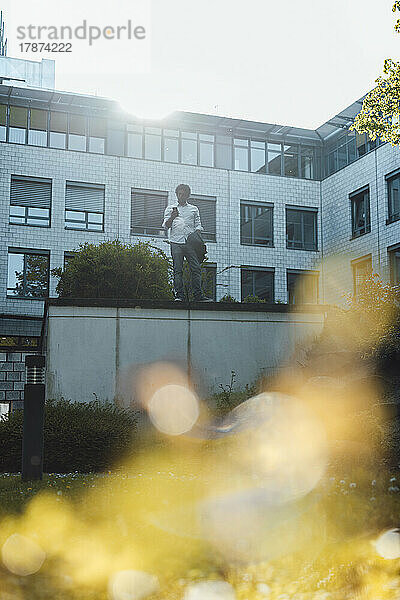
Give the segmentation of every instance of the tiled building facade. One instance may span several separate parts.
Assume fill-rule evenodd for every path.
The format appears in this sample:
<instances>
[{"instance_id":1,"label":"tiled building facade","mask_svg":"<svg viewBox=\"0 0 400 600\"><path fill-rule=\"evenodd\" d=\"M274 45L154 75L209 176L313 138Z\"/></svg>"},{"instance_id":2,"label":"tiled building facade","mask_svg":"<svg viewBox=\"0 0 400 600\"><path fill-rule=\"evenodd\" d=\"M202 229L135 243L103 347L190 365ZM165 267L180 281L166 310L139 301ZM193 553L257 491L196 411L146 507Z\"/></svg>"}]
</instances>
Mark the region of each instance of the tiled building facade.
<instances>
[{"instance_id":1,"label":"tiled building facade","mask_svg":"<svg viewBox=\"0 0 400 600\"><path fill-rule=\"evenodd\" d=\"M343 291L352 292L360 277L372 269L397 282L400 274L400 206L399 189L400 153L387 144L379 145L348 131L348 126L361 107L358 101L315 131L190 113L175 113L161 123L142 122L122 113L113 101L34 88L0 85L0 313L0 334L6 354L33 350L40 334L40 321L27 319L43 315L43 296L55 296L57 280L49 274L52 268L60 267L80 243L117 239L131 244L143 239L168 251L167 241L161 229L162 213L167 203L175 202L174 188L181 182L190 184L194 201L199 206L208 245L208 261L217 300L228 293L239 300L253 294L272 302L340 302ZM24 316L25 331L12 329L12 315ZM20 392L21 382L12 374L13 387L0 393Z\"/></svg>"}]
</instances>

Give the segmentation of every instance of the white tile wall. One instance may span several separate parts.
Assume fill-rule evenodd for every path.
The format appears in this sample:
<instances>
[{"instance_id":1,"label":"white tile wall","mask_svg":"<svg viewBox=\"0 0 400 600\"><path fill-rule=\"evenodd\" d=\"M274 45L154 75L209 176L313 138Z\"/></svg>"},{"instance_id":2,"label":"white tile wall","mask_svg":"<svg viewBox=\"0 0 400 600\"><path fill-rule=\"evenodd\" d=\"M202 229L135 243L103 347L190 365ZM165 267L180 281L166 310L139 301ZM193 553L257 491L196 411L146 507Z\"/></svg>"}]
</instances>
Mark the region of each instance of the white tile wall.
<instances>
[{"instance_id":1,"label":"white tile wall","mask_svg":"<svg viewBox=\"0 0 400 600\"><path fill-rule=\"evenodd\" d=\"M169 202L175 201L174 191L178 183L189 183L193 193L215 196L217 200L217 242L208 244L209 261L217 263L217 299L228 293L240 300L240 264L275 268L275 300L286 301L286 268L309 269L317 268L321 253L287 250L285 240L285 204L320 207L320 182L230 171L211 168L171 164L134 159L89 154L77 152L15 145L2 143L0 147L1 166L0 177L0 309L3 313L42 314L43 302L6 298L8 247L50 249L50 269L63 265L64 251L72 250L85 241L99 242L103 240L118 238L125 242L147 240L168 251L168 245L159 238L130 235L130 192L132 187L169 191ZM9 202L11 174L51 178L53 182L52 211L52 228L39 228L9 225ZM71 231L64 228L64 207L65 183L68 180L105 184L105 233ZM274 203L274 248L240 246L240 199L266 201ZM50 294L54 297L57 280L51 277ZM319 224L319 249L321 246L321 228Z\"/></svg>"},{"instance_id":2,"label":"white tile wall","mask_svg":"<svg viewBox=\"0 0 400 600\"><path fill-rule=\"evenodd\" d=\"M169 202L175 201L174 189L178 183L188 183L194 193L217 197L217 242L208 244L209 261L217 263L217 299L228 293L240 300L240 264L275 268L275 300L286 301L286 269L320 269L321 300L341 302L343 290L352 291L351 260L372 253L373 269L388 278L387 246L400 242L400 221L386 226L387 208L386 174L400 167L400 151L386 144L321 182L208 168L98 155L69 151L0 143L0 312L42 315L43 302L6 298L8 247L50 250L50 269L63 265L64 252L77 248L80 243L87 241L97 242L118 238L125 242L147 240L168 251L168 245L160 238L130 235L130 192L132 187L169 191ZM9 225L9 204L11 174L51 178L53 183L51 229ZM64 230L65 184L67 180L105 184L105 233ZM240 246L240 200L268 201L274 204L274 248ZM318 253L285 249L285 204L318 207ZM366 184L370 185L371 219L371 233L351 241L351 226L349 194ZM51 278L50 295L55 296L56 279Z\"/></svg>"}]
</instances>

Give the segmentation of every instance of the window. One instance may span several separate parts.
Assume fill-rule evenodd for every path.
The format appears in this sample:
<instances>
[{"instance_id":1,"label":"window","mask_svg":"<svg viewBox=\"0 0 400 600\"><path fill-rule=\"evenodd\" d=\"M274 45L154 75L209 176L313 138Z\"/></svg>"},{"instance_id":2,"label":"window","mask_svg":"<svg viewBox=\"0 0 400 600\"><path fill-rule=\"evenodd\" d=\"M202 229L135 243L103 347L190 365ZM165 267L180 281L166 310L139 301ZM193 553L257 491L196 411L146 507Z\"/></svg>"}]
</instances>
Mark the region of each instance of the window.
<instances>
[{"instance_id":1,"label":"window","mask_svg":"<svg viewBox=\"0 0 400 600\"><path fill-rule=\"evenodd\" d=\"M313 179L315 172L315 166L314 149L301 146L301 168L300 177L307 179Z\"/></svg>"},{"instance_id":2,"label":"window","mask_svg":"<svg viewBox=\"0 0 400 600\"><path fill-rule=\"evenodd\" d=\"M31 109L30 114L30 122L28 134L28 144L33 145L47 147L47 130L48 112L43 110Z\"/></svg>"},{"instance_id":3,"label":"window","mask_svg":"<svg viewBox=\"0 0 400 600\"><path fill-rule=\"evenodd\" d=\"M396 174L387 178L388 194L388 221L392 222L400 219L400 196L399 192L400 186L400 173L396 173Z\"/></svg>"},{"instance_id":4,"label":"window","mask_svg":"<svg viewBox=\"0 0 400 600\"><path fill-rule=\"evenodd\" d=\"M49 251L44 251L28 250L10 249L8 256L8 274L7 295L11 297L42 299L48 296L49 284Z\"/></svg>"},{"instance_id":5,"label":"window","mask_svg":"<svg viewBox=\"0 0 400 600\"><path fill-rule=\"evenodd\" d=\"M281 165L282 159L282 149L281 144L272 143L268 143L268 173L275 175L281 175L282 173Z\"/></svg>"},{"instance_id":6,"label":"window","mask_svg":"<svg viewBox=\"0 0 400 600\"><path fill-rule=\"evenodd\" d=\"M250 151L251 171L258 173L266 173L266 146L265 142L251 140L250 145Z\"/></svg>"},{"instance_id":7,"label":"window","mask_svg":"<svg viewBox=\"0 0 400 600\"><path fill-rule=\"evenodd\" d=\"M193 195L189 198L188 202L199 209L201 223L203 228L202 236L205 241L214 242L216 241L216 197Z\"/></svg>"},{"instance_id":8,"label":"window","mask_svg":"<svg viewBox=\"0 0 400 600\"><path fill-rule=\"evenodd\" d=\"M162 225L164 218L164 213L168 200L168 192L137 189L132 189L131 196L131 234L137 234L157 236L164 236L165 234Z\"/></svg>"},{"instance_id":9,"label":"window","mask_svg":"<svg viewBox=\"0 0 400 600\"><path fill-rule=\"evenodd\" d=\"M400 243L395 246L388 249L390 269L390 277L392 285L400 285Z\"/></svg>"},{"instance_id":10,"label":"window","mask_svg":"<svg viewBox=\"0 0 400 600\"><path fill-rule=\"evenodd\" d=\"M69 120L69 127L68 148L71 150L82 151L86 151L86 122L87 120L85 116L72 114Z\"/></svg>"},{"instance_id":11,"label":"window","mask_svg":"<svg viewBox=\"0 0 400 600\"><path fill-rule=\"evenodd\" d=\"M288 304L304 304L309 303L314 304L318 304L318 285L319 275L317 272L313 272L296 270L287 270L287 282Z\"/></svg>"},{"instance_id":12,"label":"window","mask_svg":"<svg viewBox=\"0 0 400 600\"><path fill-rule=\"evenodd\" d=\"M273 209L272 205L251 204L242 202L241 205L241 244L245 245L268 246L273 246Z\"/></svg>"},{"instance_id":13,"label":"window","mask_svg":"<svg viewBox=\"0 0 400 600\"><path fill-rule=\"evenodd\" d=\"M365 281L372 273L372 259L370 254L368 256L352 261L353 279L353 283L354 295L357 296L359 295L360 289L363 285Z\"/></svg>"},{"instance_id":14,"label":"window","mask_svg":"<svg viewBox=\"0 0 400 600\"><path fill-rule=\"evenodd\" d=\"M104 185L76 182L66 182L65 219L65 224L67 229L75 229L91 231L104 231L104 204L105 190Z\"/></svg>"},{"instance_id":15,"label":"window","mask_svg":"<svg viewBox=\"0 0 400 600\"><path fill-rule=\"evenodd\" d=\"M51 180L45 179L12 176L11 181L10 206L10 224L37 226L46 227L50 227L50 213L51 207L52 185Z\"/></svg>"},{"instance_id":16,"label":"window","mask_svg":"<svg viewBox=\"0 0 400 600\"><path fill-rule=\"evenodd\" d=\"M249 170L249 141L245 139L236 138L234 141L234 170L238 170L247 171Z\"/></svg>"},{"instance_id":17,"label":"window","mask_svg":"<svg viewBox=\"0 0 400 600\"><path fill-rule=\"evenodd\" d=\"M348 164L347 155L347 136L340 138L339 143L338 141L337 158L338 163L337 166L339 170L343 168Z\"/></svg>"},{"instance_id":18,"label":"window","mask_svg":"<svg viewBox=\"0 0 400 600\"><path fill-rule=\"evenodd\" d=\"M286 207L286 230L287 248L300 250L317 251L317 210L301 208L301 209Z\"/></svg>"},{"instance_id":19,"label":"window","mask_svg":"<svg viewBox=\"0 0 400 600\"><path fill-rule=\"evenodd\" d=\"M6 141L6 136L7 116L7 106L5 105L0 104L0 141Z\"/></svg>"},{"instance_id":20,"label":"window","mask_svg":"<svg viewBox=\"0 0 400 600\"><path fill-rule=\"evenodd\" d=\"M101 154L105 154L106 123L106 120L99 118L89 118L89 152Z\"/></svg>"},{"instance_id":21,"label":"window","mask_svg":"<svg viewBox=\"0 0 400 600\"><path fill-rule=\"evenodd\" d=\"M21 351L38 350L40 341L40 337L28 336L11 336L7 335L3 336L0 335L0 351Z\"/></svg>"},{"instance_id":22,"label":"window","mask_svg":"<svg viewBox=\"0 0 400 600\"><path fill-rule=\"evenodd\" d=\"M285 176L290 177L299 177L299 168L298 164L299 158L299 150L298 146L294 146L284 145L284 172Z\"/></svg>"},{"instance_id":23,"label":"window","mask_svg":"<svg viewBox=\"0 0 400 600\"><path fill-rule=\"evenodd\" d=\"M274 303L274 270L261 269L254 267L241 267L241 295L242 301L248 296L256 296L269 302Z\"/></svg>"},{"instance_id":24,"label":"window","mask_svg":"<svg viewBox=\"0 0 400 600\"><path fill-rule=\"evenodd\" d=\"M28 113L28 109L22 107L10 106L10 113L9 142L22 144L26 144L27 117Z\"/></svg>"},{"instance_id":25,"label":"window","mask_svg":"<svg viewBox=\"0 0 400 600\"><path fill-rule=\"evenodd\" d=\"M356 132L356 154L357 158L358 158L366 154L367 150L367 143L366 134L364 133L360 133Z\"/></svg>"},{"instance_id":26,"label":"window","mask_svg":"<svg viewBox=\"0 0 400 600\"><path fill-rule=\"evenodd\" d=\"M144 139L145 143L145 158L147 159L159 161L161 160L161 129L157 128L147 127L146 126Z\"/></svg>"},{"instance_id":27,"label":"window","mask_svg":"<svg viewBox=\"0 0 400 600\"><path fill-rule=\"evenodd\" d=\"M64 270L68 267L71 262L76 255L76 252L72 251L65 251L64 254Z\"/></svg>"},{"instance_id":28,"label":"window","mask_svg":"<svg viewBox=\"0 0 400 600\"><path fill-rule=\"evenodd\" d=\"M51 148L66 149L67 125L67 113L51 112L50 115L50 132L49 143Z\"/></svg>"},{"instance_id":29,"label":"window","mask_svg":"<svg viewBox=\"0 0 400 600\"><path fill-rule=\"evenodd\" d=\"M181 160L183 164L198 165L198 153L197 134L190 132L181 132L181 154L182 158Z\"/></svg>"},{"instance_id":30,"label":"window","mask_svg":"<svg viewBox=\"0 0 400 600\"><path fill-rule=\"evenodd\" d=\"M138 158L143 158L143 128L139 126L133 125L128 125L127 153L127 157Z\"/></svg>"},{"instance_id":31,"label":"window","mask_svg":"<svg viewBox=\"0 0 400 600\"><path fill-rule=\"evenodd\" d=\"M352 234L353 238L363 235L371 231L370 216L370 207L369 188L365 188L350 195L352 224Z\"/></svg>"},{"instance_id":32,"label":"window","mask_svg":"<svg viewBox=\"0 0 400 600\"><path fill-rule=\"evenodd\" d=\"M357 156L356 155L356 138L355 133L349 132L348 131L347 138L347 146L348 160L349 164L355 161Z\"/></svg>"},{"instance_id":33,"label":"window","mask_svg":"<svg viewBox=\"0 0 400 600\"><path fill-rule=\"evenodd\" d=\"M164 130L164 159L166 162L179 163L179 131L175 130Z\"/></svg>"},{"instance_id":34,"label":"window","mask_svg":"<svg viewBox=\"0 0 400 600\"><path fill-rule=\"evenodd\" d=\"M199 134L199 165L203 166L214 167L214 149L215 139L213 135L203 134Z\"/></svg>"},{"instance_id":35,"label":"window","mask_svg":"<svg viewBox=\"0 0 400 600\"><path fill-rule=\"evenodd\" d=\"M209 263L204 263L201 265L202 277L202 288L205 295L215 301L216 299L216 265Z\"/></svg>"}]
</instances>

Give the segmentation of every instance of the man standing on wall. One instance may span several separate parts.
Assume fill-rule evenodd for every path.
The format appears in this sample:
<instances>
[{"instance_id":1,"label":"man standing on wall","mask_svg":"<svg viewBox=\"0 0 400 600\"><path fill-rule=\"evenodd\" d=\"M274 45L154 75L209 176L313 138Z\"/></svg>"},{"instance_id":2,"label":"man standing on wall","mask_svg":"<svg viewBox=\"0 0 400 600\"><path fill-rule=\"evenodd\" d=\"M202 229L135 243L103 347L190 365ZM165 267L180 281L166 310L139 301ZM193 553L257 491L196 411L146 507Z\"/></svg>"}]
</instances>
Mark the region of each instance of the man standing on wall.
<instances>
[{"instance_id":1,"label":"man standing on wall","mask_svg":"<svg viewBox=\"0 0 400 600\"><path fill-rule=\"evenodd\" d=\"M170 241L173 263L175 298L176 301L184 301L183 272L183 262L185 257L188 261L191 277L192 289L195 301L204 302L211 302L212 300L204 295L201 288L201 265L194 246L188 241L188 237L196 232L199 237L203 228L201 224L199 211L197 207L187 202L190 197L191 191L189 186L185 184L179 184L175 191L178 200L177 204L167 206L164 215L163 228L170 230Z\"/></svg>"}]
</instances>

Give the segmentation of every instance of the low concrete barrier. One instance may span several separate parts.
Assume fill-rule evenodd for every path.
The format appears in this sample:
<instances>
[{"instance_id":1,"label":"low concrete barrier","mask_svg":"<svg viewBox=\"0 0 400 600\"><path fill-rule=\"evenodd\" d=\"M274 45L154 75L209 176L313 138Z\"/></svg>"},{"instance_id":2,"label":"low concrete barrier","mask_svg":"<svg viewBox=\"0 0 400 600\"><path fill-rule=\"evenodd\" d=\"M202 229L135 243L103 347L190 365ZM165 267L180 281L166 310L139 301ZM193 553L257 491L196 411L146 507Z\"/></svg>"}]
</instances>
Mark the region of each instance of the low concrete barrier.
<instances>
[{"instance_id":1,"label":"low concrete barrier","mask_svg":"<svg viewBox=\"0 0 400 600\"><path fill-rule=\"evenodd\" d=\"M253 382L262 373L269 374L284 366L298 344L307 344L321 332L327 307L317 306L296 307L293 311L285 305L245 304L223 304L219 303L184 305L172 302L57 299L49 301L46 348L47 360L47 398L68 398L74 401L114 400L117 394L130 394L121 383L132 368L159 361L168 361L179 365L196 381L199 392L204 395L219 389L219 384L227 385L231 378L231 372L235 370L237 386Z\"/></svg>"}]
</instances>

